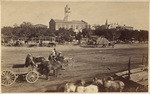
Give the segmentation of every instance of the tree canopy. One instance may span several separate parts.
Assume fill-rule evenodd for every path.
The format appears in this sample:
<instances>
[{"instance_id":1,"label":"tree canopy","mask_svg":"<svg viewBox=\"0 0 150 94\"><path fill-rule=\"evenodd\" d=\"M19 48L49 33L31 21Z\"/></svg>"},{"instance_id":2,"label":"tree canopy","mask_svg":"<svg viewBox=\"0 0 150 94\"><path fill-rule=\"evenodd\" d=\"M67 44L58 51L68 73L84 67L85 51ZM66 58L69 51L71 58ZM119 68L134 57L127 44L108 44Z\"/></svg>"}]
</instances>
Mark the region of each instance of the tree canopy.
<instances>
[{"instance_id":1,"label":"tree canopy","mask_svg":"<svg viewBox=\"0 0 150 94\"><path fill-rule=\"evenodd\" d=\"M15 24L14 25L13 27L8 26L3 27L1 30L2 35L10 38L17 37L15 38L26 37L28 39L34 38L35 37L46 36L50 36L55 37L56 35L59 39L59 41L67 41L69 42L73 40L73 36L75 36L76 40L80 40L79 41L83 38L90 38L91 35L103 36L109 40L110 41L115 41L120 40L125 42L135 40L140 42L144 41L148 41L148 31L144 30L139 30L141 31L136 30L132 30L122 29L123 30L115 29L101 29L101 27L99 25L95 26L95 30L92 30L88 28L82 29L82 32L80 32L77 34L74 32L72 28L68 30L68 29L63 28L59 28L59 30L53 31L48 28L47 27L47 26L41 24L33 25L32 23L28 22L23 22L23 23L19 25Z\"/></svg>"},{"instance_id":2,"label":"tree canopy","mask_svg":"<svg viewBox=\"0 0 150 94\"><path fill-rule=\"evenodd\" d=\"M103 29L103 30L99 27L101 26L94 26L96 27L94 31L93 29L94 34L99 36L103 36L109 40L111 41L115 41L120 40L126 42L134 40L137 41L141 42L142 41L148 41L148 31L144 30L139 30L141 31L136 30L132 30L124 29L120 30L122 29Z\"/></svg>"}]
</instances>

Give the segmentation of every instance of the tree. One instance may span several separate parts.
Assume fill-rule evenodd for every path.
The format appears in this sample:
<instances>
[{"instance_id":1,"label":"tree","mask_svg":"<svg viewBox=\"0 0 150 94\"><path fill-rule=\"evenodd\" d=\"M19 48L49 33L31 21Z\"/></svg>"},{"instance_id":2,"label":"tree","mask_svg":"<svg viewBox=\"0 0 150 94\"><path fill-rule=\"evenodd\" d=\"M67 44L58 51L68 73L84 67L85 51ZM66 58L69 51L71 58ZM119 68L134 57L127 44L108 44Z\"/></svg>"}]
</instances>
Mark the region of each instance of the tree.
<instances>
[{"instance_id":1,"label":"tree","mask_svg":"<svg viewBox=\"0 0 150 94\"><path fill-rule=\"evenodd\" d=\"M94 34L100 36L106 35L105 34L107 30L105 29L103 30L99 27L98 27L94 30Z\"/></svg>"},{"instance_id":2,"label":"tree","mask_svg":"<svg viewBox=\"0 0 150 94\"><path fill-rule=\"evenodd\" d=\"M69 31L71 35L71 36L75 36L77 34L72 30L74 29L70 28Z\"/></svg>"},{"instance_id":3,"label":"tree","mask_svg":"<svg viewBox=\"0 0 150 94\"><path fill-rule=\"evenodd\" d=\"M106 33L104 34L105 38L107 38L109 40L114 41L118 39L120 37L121 33L121 32L115 29L110 29L104 32Z\"/></svg>"},{"instance_id":4,"label":"tree","mask_svg":"<svg viewBox=\"0 0 150 94\"><path fill-rule=\"evenodd\" d=\"M82 33L83 37L87 37L90 38L90 29L89 29L86 28L82 30Z\"/></svg>"},{"instance_id":5,"label":"tree","mask_svg":"<svg viewBox=\"0 0 150 94\"><path fill-rule=\"evenodd\" d=\"M79 45L82 38L82 33L80 31L76 36L76 40L80 41L78 43Z\"/></svg>"},{"instance_id":6,"label":"tree","mask_svg":"<svg viewBox=\"0 0 150 94\"><path fill-rule=\"evenodd\" d=\"M139 39L138 37L139 41L140 42L145 41L143 42L148 41L148 31L144 30L140 30L139 35Z\"/></svg>"},{"instance_id":7,"label":"tree","mask_svg":"<svg viewBox=\"0 0 150 94\"><path fill-rule=\"evenodd\" d=\"M76 33L72 31L74 30L70 29L68 30L64 28L58 28L60 29L56 31L55 34L57 37L58 35L61 40L62 41L66 41L70 42L74 39L72 39L72 35L74 35Z\"/></svg>"},{"instance_id":8,"label":"tree","mask_svg":"<svg viewBox=\"0 0 150 94\"><path fill-rule=\"evenodd\" d=\"M55 33L55 31L50 30L52 29L47 29L45 33L43 34L46 36L50 36L54 37L55 35L54 31Z\"/></svg>"},{"instance_id":9,"label":"tree","mask_svg":"<svg viewBox=\"0 0 150 94\"><path fill-rule=\"evenodd\" d=\"M4 27L1 29L1 33L5 36L12 37L14 35L12 34L13 28L11 27Z\"/></svg>"},{"instance_id":10,"label":"tree","mask_svg":"<svg viewBox=\"0 0 150 94\"><path fill-rule=\"evenodd\" d=\"M26 37L30 38L34 36L33 35L34 29L33 31L34 27L30 22L23 22L20 26L21 29L20 34L21 32L21 37Z\"/></svg>"}]
</instances>

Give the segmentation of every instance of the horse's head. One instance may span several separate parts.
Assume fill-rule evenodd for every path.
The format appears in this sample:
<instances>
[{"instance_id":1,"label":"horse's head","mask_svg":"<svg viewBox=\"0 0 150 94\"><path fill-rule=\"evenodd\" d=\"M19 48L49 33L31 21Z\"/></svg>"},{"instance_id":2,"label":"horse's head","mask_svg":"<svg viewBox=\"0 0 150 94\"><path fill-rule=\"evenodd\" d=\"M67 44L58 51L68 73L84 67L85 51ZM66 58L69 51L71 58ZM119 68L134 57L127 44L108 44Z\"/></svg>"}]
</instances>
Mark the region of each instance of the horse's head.
<instances>
[{"instance_id":1,"label":"horse's head","mask_svg":"<svg viewBox=\"0 0 150 94\"><path fill-rule=\"evenodd\" d=\"M86 80L80 80L80 84L83 86L84 86L86 82L84 81Z\"/></svg>"},{"instance_id":2,"label":"horse's head","mask_svg":"<svg viewBox=\"0 0 150 94\"><path fill-rule=\"evenodd\" d=\"M114 78L110 76L106 79L108 80L112 80L113 82Z\"/></svg>"},{"instance_id":3,"label":"horse's head","mask_svg":"<svg viewBox=\"0 0 150 94\"><path fill-rule=\"evenodd\" d=\"M102 82L103 84L107 82L106 78L102 78Z\"/></svg>"},{"instance_id":4,"label":"horse's head","mask_svg":"<svg viewBox=\"0 0 150 94\"><path fill-rule=\"evenodd\" d=\"M95 76L93 79L93 84L100 85L102 85L103 84L102 79L97 79Z\"/></svg>"},{"instance_id":5,"label":"horse's head","mask_svg":"<svg viewBox=\"0 0 150 94\"><path fill-rule=\"evenodd\" d=\"M93 79L94 84L95 82L96 84L97 79L95 76Z\"/></svg>"}]
</instances>

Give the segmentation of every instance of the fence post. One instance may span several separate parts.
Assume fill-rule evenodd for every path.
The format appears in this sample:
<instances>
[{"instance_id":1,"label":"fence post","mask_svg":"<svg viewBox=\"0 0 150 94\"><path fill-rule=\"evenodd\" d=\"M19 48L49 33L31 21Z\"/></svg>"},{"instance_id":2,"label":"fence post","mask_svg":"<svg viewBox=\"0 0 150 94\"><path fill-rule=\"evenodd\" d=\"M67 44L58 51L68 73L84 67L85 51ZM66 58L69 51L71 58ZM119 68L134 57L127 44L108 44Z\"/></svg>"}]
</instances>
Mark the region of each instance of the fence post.
<instances>
[{"instance_id":1,"label":"fence post","mask_svg":"<svg viewBox=\"0 0 150 94\"><path fill-rule=\"evenodd\" d=\"M142 65L144 65L144 55L143 53L142 61Z\"/></svg>"},{"instance_id":2,"label":"fence post","mask_svg":"<svg viewBox=\"0 0 150 94\"><path fill-rule=\"evenodd\" d=\"M131 57L129 57L128 68L128 78L130 81L130 76L131 72L130 71L131 61Z\"/></svg>"}]
</instances>

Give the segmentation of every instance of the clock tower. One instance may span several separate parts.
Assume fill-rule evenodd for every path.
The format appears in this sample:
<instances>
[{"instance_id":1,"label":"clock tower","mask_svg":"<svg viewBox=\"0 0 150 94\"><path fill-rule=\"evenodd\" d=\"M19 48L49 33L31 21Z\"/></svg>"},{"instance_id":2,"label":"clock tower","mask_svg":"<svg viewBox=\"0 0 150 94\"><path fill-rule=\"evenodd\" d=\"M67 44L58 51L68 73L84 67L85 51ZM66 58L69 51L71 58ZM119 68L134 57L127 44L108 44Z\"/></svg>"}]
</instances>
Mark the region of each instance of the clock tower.
<instances>
[{"instance_id":1,"label":"clock tower","mask_svg":"<svg viewBox=\"0 0 150 94\"><path fill-rule=\"evenodd\" d=\"M69 5L67 4L64 10L65 14L64 19L66 21L70 21L70 13L71 13Z\"/></svg>"}]
</instances>

